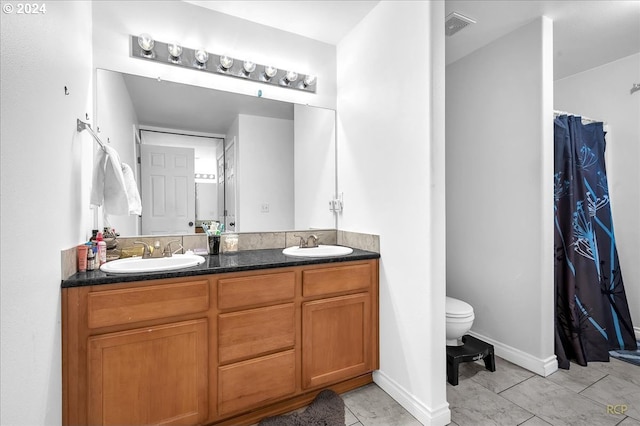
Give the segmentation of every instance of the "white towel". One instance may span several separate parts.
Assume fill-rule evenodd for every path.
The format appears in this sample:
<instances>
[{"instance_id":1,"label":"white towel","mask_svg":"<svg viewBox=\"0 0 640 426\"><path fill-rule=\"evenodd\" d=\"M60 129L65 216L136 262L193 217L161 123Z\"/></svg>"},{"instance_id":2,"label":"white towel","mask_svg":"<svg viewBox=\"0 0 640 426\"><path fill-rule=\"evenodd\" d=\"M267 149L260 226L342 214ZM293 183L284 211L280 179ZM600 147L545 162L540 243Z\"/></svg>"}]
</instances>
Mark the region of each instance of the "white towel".
<instances>
[{"instance_id":1,"label":"white towel","mask_svg":"<svg viewBox=\"0 0 640 426\"><path fill-rule=\"evenodd\" d=\"M94 165L92 179L92 188L90 200L91 205L100 206L103 204L104 196L104 189L105 167L107 156L106 150L98 149L94 157Z\"/></svg>"},{"instance_id":2,"label":"white towel","mask_svg":"<svg viewBox=\"0 0 640 426\"><path fill-rule=\"evenodd\" d=\"M125 163L122 163L122 169L125 185L127 196L127 200L129 212L127 213L130 215L141 215L142 211L141 199L135 179L133 171L129 165Z\"/></svg>"},{"instance_id":3,"label":"white towel","mask_svg":"<svg viewBox=\"0 0 640 426\"><path fill-rule=\"evenodd\" d=\"M141 204L140 197L131 167L121 162L117 151L106 145L104 150L98 150L95 157L94 161L93 184L91 196L91 204L99 206L104 204L104 210L106 214L117 215L137 215L141 214Z\"/></svg>"}]
</instances>

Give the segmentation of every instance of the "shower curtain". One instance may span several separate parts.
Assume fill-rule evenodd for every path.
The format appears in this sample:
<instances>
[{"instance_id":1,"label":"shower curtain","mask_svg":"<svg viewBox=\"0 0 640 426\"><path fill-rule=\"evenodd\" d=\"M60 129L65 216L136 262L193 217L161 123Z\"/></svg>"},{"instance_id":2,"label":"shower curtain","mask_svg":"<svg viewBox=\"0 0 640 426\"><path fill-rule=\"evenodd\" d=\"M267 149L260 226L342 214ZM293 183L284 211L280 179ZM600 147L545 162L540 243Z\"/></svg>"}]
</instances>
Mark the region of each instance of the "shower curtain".
<instances>
[{"instance_id":1,"label":"shower curtain","mask_svg":"<svg viewBox=\"0 0 640 426\"><path fill-rule=\"evenodd\" d=\"M604 160L605 144L605 134L602 123L597 122L583 125L579 116L560 115L554 120L555 158L555 292L555 351L560 368L568 369L570 359L584 366L589 361L609 361L609 351L618 349L635 350L637 346L627 302L616 248Z\"/></svg>"}]
</instances>

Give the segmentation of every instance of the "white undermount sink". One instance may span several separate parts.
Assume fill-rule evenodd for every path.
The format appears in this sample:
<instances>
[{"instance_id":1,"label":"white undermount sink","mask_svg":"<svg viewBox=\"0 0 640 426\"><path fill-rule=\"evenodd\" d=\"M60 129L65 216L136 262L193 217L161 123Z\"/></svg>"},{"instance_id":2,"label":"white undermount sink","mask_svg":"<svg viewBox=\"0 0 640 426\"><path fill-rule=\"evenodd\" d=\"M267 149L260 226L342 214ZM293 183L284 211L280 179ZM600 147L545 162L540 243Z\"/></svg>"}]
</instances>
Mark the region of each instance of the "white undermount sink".
<instances>
[{"instance_id":1,"label":"white undermount sink","mask_svg":"<svg viewBox=\"0 0 640 426\"><path fill-rule=\"evenodd\" d=\"M100 266L101 271L112 274L123 274L151 272L170 271L186 268L199 265L205 262L205 258L201 256L192 254L176 254L170 257L156 258L150 258L144 259L141 257L135 257L120 259L106 263Z\"/></svg>"},{"instance_id":2,"label":"white undermount sink","mask_svg":"<svg viewBox=\"0 0 640 426\"><path fill-rule=\"evenodd\" d=\"M297 246L288 247L283 250L284 255L299 257L330 257L347 255L352 253L353 249L348 247L331 245L320 245L316 247L304 248Z\"/></svg>"}]
</instances>

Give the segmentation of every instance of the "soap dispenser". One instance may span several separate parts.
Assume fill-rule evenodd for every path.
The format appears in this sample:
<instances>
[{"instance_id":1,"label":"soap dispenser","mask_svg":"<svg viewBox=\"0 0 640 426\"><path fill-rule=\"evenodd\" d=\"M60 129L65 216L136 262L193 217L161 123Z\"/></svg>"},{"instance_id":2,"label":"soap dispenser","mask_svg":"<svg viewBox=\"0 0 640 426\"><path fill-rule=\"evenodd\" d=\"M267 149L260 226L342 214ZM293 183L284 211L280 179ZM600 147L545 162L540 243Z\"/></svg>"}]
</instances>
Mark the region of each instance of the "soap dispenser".
<instances>
[{"instance_id":1,"label":"soap dispenser","mask_svg":"<svg viewBox=\"0 0 640 426\"><path fill-rule=\"evenodd\" d=\"M99 231L96 238L97 243L98 253L99 264L100 266L106 263L106 243L103 239L103 234Z\"/></svg>"}]
</instances>

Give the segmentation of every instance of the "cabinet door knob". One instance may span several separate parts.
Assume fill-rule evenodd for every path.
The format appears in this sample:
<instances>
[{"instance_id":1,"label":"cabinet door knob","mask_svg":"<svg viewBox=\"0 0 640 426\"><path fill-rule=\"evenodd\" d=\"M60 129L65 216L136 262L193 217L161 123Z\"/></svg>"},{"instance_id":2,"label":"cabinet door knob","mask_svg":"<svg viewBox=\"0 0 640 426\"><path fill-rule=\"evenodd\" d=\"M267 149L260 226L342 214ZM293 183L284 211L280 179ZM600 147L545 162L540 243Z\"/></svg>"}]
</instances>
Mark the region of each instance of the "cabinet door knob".
<instances>
[{"instance_id":1,"label":"cabinet door knob","mask_svg":"<svg viewBox=\"0 0 640 426\"><path fill-rule=\"evenodd\" d=\"M194 226L194 222L190 221L188 224L189 228L190 227Z\"/></svg>"}]
</instances>

